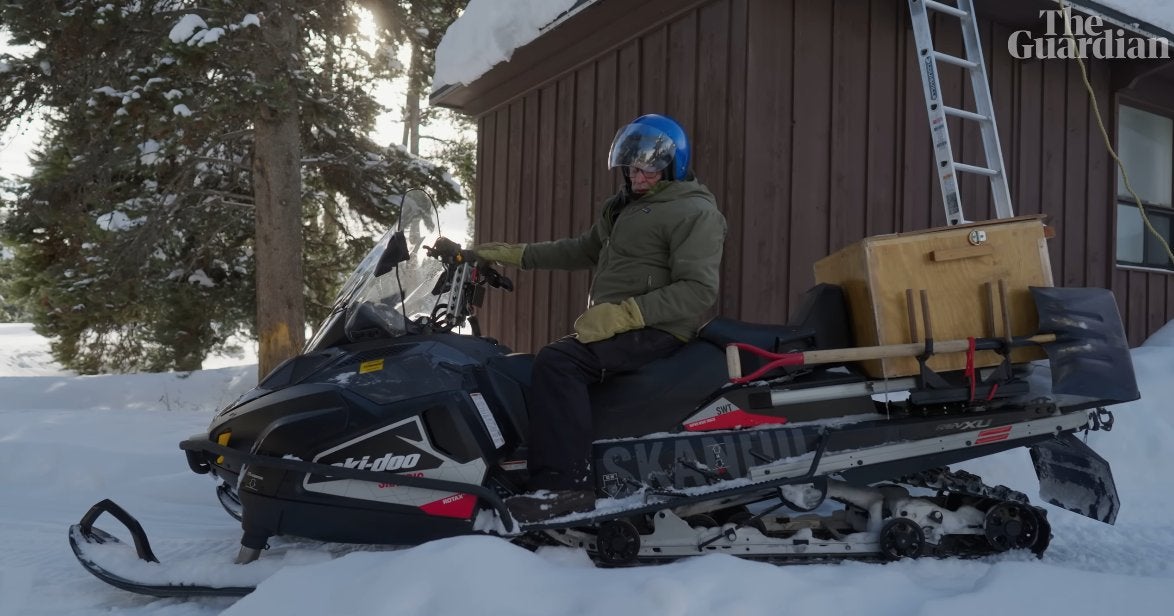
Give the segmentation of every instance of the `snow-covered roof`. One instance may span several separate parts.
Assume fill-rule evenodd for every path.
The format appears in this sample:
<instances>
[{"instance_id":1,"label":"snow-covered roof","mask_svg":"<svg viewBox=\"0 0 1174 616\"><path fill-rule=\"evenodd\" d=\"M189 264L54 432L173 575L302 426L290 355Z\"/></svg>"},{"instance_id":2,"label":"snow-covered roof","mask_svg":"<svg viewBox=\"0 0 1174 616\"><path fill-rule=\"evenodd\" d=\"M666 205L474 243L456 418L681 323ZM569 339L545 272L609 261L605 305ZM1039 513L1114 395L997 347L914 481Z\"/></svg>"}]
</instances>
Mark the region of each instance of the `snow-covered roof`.
<instances>
[{"instance_id":1,"label":"snow-covered roof","mask_svg":"<svg viewBox=\"0 0 1174 616\"><path fill-rule=\"evenodd\" d=\"M471 83L498 64L509 60L516 50L556 27L583 9L600 0L470 0L463 14L449 27L436 52L433 93L448 85L465 85ZM1069 0L1070 4L1104 16L1113 22L1148 35L1174 38L1174 0Z\"/></svg>"},{"instance_id":2,"label":"snow-covered roof","mask_svg":"<svg viewBox=\"0 0 1174 616\"><path fill-rule=\"evenodd\" d=\"M1174 35L1174 3L1170 0L1068 0L1073 4L1104 16L1118 22L1122 25L1149 35L1171 39Z\"/></svg>"},{"instance_id":3,"label":"snow-covered roof","mask_svg":"<svg viewBox=\"0 0 1174 616\"><path fill-rule=\"evenodd\" d=\"M450 25L436 51L433 91L437 91L446 85L469 84L498 64L509 60L515 50L525 45L598 0L470 0L462 15Z\"/></svg>"}]
</instances>

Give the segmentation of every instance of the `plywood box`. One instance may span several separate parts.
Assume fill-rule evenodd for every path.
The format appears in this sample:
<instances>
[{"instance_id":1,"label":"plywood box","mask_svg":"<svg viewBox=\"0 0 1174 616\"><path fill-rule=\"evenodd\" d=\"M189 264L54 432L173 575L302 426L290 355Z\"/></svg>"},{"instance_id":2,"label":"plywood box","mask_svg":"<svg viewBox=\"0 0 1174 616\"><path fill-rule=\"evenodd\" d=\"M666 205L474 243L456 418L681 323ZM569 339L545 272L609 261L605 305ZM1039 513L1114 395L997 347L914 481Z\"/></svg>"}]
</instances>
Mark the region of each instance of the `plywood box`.
<instances>
[{"instance_id":1,"label":"plywood box","mask_svg":"<svg viewBox=\"0 0 1174 616\"><path fill-rule=\"evenodd\" d=\"M1027 216L907 233L868 237L815 263L816 282L838 284L845 292L857 346L867 346L924 342L924 322L918 294L926 290L934 340L965 339L969 337L1002 337L1005 333L998 288L1000 279L1005 282L1011 336L1034 335L1039 324L1029 286L1054 286L1042 216ZM876 378L914 375L920 371L915 357L862 362L865 373ZM936 371L963 370L966 366L965 353L937 354L927 364ZM1011 359L1017 363L1044 357L1038 348L1017 348ZM1001 359L993 350L976 353L975 366L995 366ZM907 289L913 289L915 312L912 333Z\"/></svg>"}]
</instances>

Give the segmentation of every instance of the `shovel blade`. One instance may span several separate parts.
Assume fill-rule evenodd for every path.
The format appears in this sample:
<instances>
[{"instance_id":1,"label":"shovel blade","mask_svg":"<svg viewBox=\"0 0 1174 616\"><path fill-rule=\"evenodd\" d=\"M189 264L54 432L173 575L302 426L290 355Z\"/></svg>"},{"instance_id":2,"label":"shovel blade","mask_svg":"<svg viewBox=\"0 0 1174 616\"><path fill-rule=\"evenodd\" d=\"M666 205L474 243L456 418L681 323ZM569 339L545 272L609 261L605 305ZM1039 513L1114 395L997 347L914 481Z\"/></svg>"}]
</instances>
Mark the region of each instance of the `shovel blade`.
<instances>
[{"instance_id":1,"label":"shovel blade","mask_svg":"<svg viewBox=\"0 0 1174 616\"><path fill-rule=\"evenodd\" d=\"M1082 396L1113 402L1127 402L1140 398L1136 382L1129 346L1112 291L1099 288L1071 288L1031 287L1039 317L1039 332L1056 334L1056 341L1042 345L1050 360L1054 393Z\"/></svg>"}]
</instances>

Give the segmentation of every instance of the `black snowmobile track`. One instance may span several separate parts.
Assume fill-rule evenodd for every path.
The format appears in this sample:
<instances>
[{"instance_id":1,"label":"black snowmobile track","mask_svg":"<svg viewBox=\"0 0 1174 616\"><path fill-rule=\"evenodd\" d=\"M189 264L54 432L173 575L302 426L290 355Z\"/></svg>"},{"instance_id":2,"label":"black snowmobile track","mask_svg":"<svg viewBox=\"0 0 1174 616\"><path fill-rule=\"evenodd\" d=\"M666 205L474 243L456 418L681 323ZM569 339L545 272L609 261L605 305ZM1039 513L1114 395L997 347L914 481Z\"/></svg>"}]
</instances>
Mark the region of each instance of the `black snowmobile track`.
<instances>
[{"instance_id":1,"label":"black snowmobile track","mask_svg":"<svg viewBox=\"0 0 1174 616\"><path fill-rule=\"evenodd\" d=\"M937 468L919 472L889 484L909 488L923 488L938 489L938 495L928 498L944 509L951 510L960 505L966 505L988 513L987 523L991 524L990 512L1006 506L1027 509L1036 526L1033 534L1022 538L1004 534L1009 528L1020 533L1021 527L1002 527L995 521L995 526L984 528L984 535L950 535L936 545L923 544L914 555L892 555L881 552L820 552L817 546L822 544L835 545L841 542L829 536L835 531L828 531L825 537L799 540L799 544L812 546L812 552L802 553L748 554L732 551L719 552L738 556L742 559L779 565L840 563L847 561L881 563L904 558L980 558L1016 550L1028 550L1040 559L1051 542L1051 527L1045 509L1030 504L1026 495L1003 486L988 486L977 476L964 471L951 471L947 468ZM679 554L650 555L646 553L622 562L616 562L601 554L598 547L587 552L598 567L622 567L667 564L691 556ZM710 554L708 546L727 532L737 532L750 526L782 507L780 503L756 515L748 515L731 528L729 523L712 527L713 536L695 546L697 555ZM544 537L548 545L565 545L546 533ZM531 543L537 548L536 533L530 533ZM1020 545L1016 541L1031 541Z\"/></svg>"},{"instance_id":2,"label":"black snowmobile track","mask_svg":"<svg viewBox=\"0 0 1174 616\"><path fill-rule=\"evenodd\" d=\"M749 483L741 482L723 489L720 482L713 484L709 490L684 492L653 490L646 492L646 499L655 499L642 505L601 511L597 514L573 514L544 522L518 525L521 532L555 530L589 526L604 522L653 513L659 511L768 491L785 485L806 483L834 472L849 476L872 467L885 468L888 477L902 476L953 463L953 455L963 451L967 459L988 455L1009 449L1032 445L1082 428L1088 420L1087 412L1075 411L1049 416L1042 416L1032 421L1014 425L1038 424L1042 427L1038 432L983 445L975 435L983 433L979 430L944 435L941 439L951 439L966 443L952 449L944 447L937 451L913 457L895 456L894 461L881 458L879 462L864 462L870 451L846 449L844 444L859 444L858 439L851 428L824 430L819 436L805 473L784 473L776 479L765 479ZM907 444L897 443L870 448L877 453L885 449L902 450ZM837 458L830 465L825 463L829 457Z\"/></svg>"}]
</instances>

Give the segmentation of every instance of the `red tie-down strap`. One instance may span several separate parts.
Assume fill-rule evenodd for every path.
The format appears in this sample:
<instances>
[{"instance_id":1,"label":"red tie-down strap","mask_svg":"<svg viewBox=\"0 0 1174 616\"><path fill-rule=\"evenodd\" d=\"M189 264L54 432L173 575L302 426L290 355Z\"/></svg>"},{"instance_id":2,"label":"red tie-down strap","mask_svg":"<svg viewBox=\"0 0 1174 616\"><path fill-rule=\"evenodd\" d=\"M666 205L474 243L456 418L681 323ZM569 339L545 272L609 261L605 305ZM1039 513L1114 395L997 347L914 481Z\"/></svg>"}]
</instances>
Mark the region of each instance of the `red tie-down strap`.
<instances>
[{"instance_id":1,"label":"red tie-down strap","mask_svg":"<svg viewBox=\"0 0 1174 616\"><path fill-rule=\"evenodd\" d=\"M733 346L741 350L771 361L749 374L729 380L733 383L741 384L756 380L771 371L781 367L805 365L804 354L800 352L784 353L773 353L746 343L734 342L726 346Z\"/></svg>"},{"instance_id":2,"label":"red tie-down strap","mask_svg":"<svg viewBox=\"0 0 1174 616\"><path fill-rule=\"evenodd\" d=\"M975 363L976 339L973 337L968 337L968 348L966 358L966 367L963 375L968 379L969 387L969 401L973 401L975 397L976 382L975 373Z\"/></svg>"}]
</instances>

